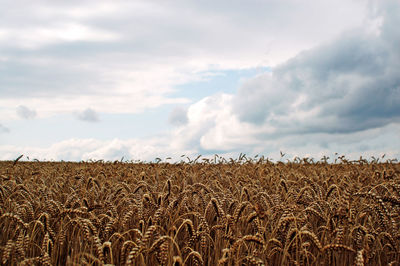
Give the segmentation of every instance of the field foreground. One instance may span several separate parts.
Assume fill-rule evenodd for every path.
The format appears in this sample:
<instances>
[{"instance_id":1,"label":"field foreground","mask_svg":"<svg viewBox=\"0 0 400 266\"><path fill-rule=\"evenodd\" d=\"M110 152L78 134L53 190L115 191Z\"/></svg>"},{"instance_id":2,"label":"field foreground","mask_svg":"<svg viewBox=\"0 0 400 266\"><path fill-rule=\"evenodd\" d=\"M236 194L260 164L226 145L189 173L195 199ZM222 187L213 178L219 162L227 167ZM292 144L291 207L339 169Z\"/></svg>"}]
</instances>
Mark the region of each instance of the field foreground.
<instances>
[{"instance_id":1,"label":"field foreground","mask_svg":"<svg viewBox=\"0 0 400 266\"><path fill-rule=\"evenodd\" d=\"M0 263L7 265L100 265L104 264L123 265L327 265L400 265L400 163L382 163L348 162L335 164L299 162L295 163L246 162L216 163L116 163L18 162L0 162Z\"/></svg>"}]
</instances>

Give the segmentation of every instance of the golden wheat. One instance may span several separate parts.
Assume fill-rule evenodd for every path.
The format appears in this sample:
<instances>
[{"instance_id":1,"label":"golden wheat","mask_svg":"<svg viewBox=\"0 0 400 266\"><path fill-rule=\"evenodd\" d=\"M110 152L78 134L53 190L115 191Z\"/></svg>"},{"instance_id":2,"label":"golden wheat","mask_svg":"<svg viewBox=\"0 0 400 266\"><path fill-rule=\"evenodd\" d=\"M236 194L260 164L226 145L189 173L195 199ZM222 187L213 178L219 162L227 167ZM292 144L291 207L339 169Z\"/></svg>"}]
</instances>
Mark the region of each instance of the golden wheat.
<instances>
[{"instance_id":1,"label":"golden wheat","mask_svg":"<svg viewBox=\"0 0 400 266\"><path fill-rule=\"evenodd\" d=\"M331 164L298 159L294 162L274 163L264 159L254 160L241 156L240 160L223 160L220 156L210 161L183 163L165 163L79 162L34 162L12 161L0 162L0 226L2 230L0 241L0 258L2 264L13 265L186 265L399 265L400 258L400 164L392 162L383 163L345 160L339 163Z\"/></svg>"}]
</instances>

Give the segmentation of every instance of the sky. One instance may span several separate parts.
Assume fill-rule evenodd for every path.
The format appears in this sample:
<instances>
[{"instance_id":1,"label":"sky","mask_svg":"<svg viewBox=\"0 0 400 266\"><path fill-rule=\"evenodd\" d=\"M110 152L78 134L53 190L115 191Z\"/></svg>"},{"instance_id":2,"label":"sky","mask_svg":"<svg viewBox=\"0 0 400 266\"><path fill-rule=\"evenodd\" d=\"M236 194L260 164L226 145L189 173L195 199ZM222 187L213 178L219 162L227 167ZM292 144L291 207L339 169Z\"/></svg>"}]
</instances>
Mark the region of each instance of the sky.
<instances>
[{"instance_id":1,"label":"sky","mask_svg":"<svg viewBox=\"0 0 400 266\"><path fill-rule=\"evenodd\" d=\"M400 158L400 4L399 0L328 0L322 1L300 0L223 0L215 1L173 0L169 1L137 0L94 1L1 0L0 13L0 160L12 160L24 153L24 159L55 160L136 160L149 161L171 157L176 160L182 155L191 157L219 155L228 158L237 158L241 152L249 157L260 155L277 160L281 159L281 151L287 160L295 157L332 158L345 154L347 158Z\"/></svg>"}]
</instances>

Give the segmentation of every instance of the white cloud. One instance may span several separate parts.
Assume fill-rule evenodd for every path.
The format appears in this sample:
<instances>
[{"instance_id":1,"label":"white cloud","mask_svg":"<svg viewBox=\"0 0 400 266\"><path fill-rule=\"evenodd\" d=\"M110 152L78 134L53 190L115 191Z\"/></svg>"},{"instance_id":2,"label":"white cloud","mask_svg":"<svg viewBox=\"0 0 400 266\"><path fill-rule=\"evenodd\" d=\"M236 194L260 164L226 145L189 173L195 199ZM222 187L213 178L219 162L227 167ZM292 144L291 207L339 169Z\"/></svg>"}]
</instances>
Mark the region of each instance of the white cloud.
<instances>
[{"instance_id":1,"label":"white cloud","mask_svg":"<svg viewBox=\"0 0 400 266\"><path fill-rule=\"evenodd\" d=\"M328 134L324 133L308 134L296 138L290 137L263 139L253 138L254 144L246 145L246 149L232 150L225 149L221 150L210 150L206 153L200 148L188 145L187 149L183 147L178 148L168 137L163 137L148 139L116 139L105 141L90 139L71 139L55 143L45 148L31 147L18 147L10 145L0 145L0 160L12 160L22 153L31 159L48 160L119 160L123 157L127 160L142 160L151 161L158 157L164 159L171 156L173 161L178 161L182 159L181 154L193 159L200 153L209 158L215 153L228 158L237 158L240 152L245 152L249 157L261 154L276 161L281 158L279 151L287 153L283 160L292 159L297 156L301 157L312 157L318 160L325 155L334 160L336 151L339 155L345 155L349 159L357 159L361 156L368 159L372 156L378 157L386 154L385 159L400 158L399 136L400 124L391 124L384 127L348 134ZM232 131L238 128L231 127Z\"/></svg>"},{"instance_id":2,"label":"white cloud","mask_svg":"<svg viewBox=\"0 0 400 266\"><path fill-rule=\"evenodd\" d=\"M119 160L123 157L127 160L153 160L158 157L161 158L173 157L177 160L182 153L194 157L195 151L191 150L171 151L167 139L159 139L137 140L139 139L125 140L115 139L107 141L103 141L92 139L71 139L59 142L45 148L31 147L17 147L9 145L0 146L0 160L9 160L16 157L19 154L23 154L32 159L47 160L70 160L74 161L85 160Z\"/></svg>"}]
</instances>

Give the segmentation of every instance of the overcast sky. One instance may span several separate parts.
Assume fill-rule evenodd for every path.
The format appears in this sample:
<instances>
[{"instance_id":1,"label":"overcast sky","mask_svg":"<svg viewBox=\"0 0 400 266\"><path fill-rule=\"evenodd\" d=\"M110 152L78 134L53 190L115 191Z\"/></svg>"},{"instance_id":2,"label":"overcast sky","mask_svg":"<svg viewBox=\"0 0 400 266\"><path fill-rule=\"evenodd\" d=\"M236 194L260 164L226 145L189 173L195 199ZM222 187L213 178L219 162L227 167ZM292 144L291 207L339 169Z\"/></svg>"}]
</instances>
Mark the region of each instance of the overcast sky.
<instances>
[{"instance_id":1,"label":"overcast sky","mask_svg":"<svg viewBox=\"0 0 400 266\"><path fill-rule=\"evenodd\" d=\"M350 158L372 157L400 158L400 4L399 0L328 0L322 1L300 0L197 1L187 0L161 1L44 1L0 0L0 160L16 159L20 154L41 160L61 160L116 159L151 160L158 158L220 154L226 157L236 157L241 153L279 159L282 150L288 159L307 156L319 159L325 155L343 154Z\"/></svg>"}]
</instances>

